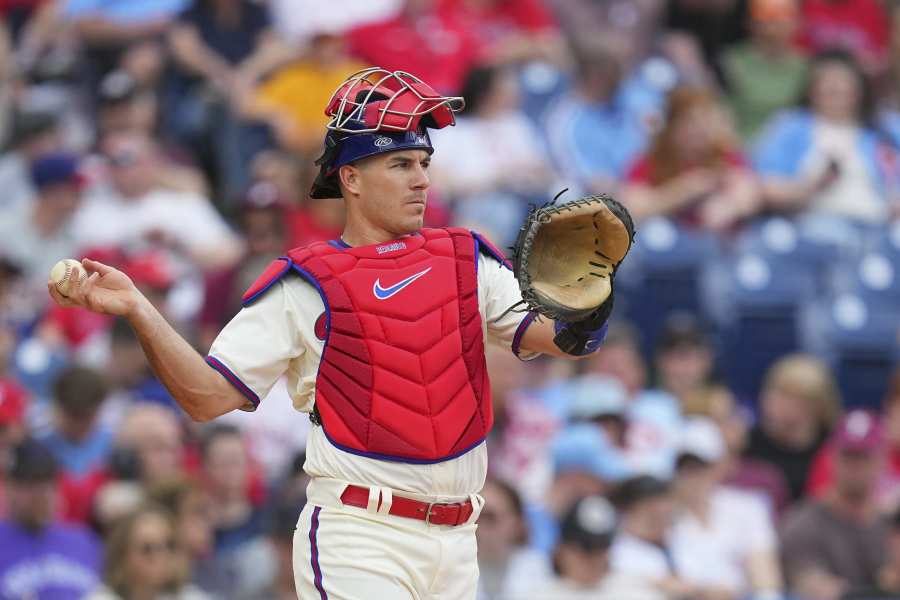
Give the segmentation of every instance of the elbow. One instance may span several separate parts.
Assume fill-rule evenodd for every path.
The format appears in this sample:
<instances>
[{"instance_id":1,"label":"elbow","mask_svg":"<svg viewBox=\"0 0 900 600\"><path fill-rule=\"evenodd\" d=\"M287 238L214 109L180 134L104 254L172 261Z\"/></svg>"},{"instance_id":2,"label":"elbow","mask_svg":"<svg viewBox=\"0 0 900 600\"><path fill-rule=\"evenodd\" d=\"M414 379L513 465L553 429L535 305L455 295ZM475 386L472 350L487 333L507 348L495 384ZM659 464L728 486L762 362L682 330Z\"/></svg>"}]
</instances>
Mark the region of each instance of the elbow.
<instances>
[{"instance_id":1,"label":"elbow","mask_svg":"<svg viewBox=\"0 0 900 600\"><path fill-rule=\"evenodd\" d=\"M210 422L215 417L211 415L197 412L189 412L188 414L193 422L198 424Z\"/></svg>"},{"instance_id":2,"label":"elbow","mask_svg":"<svg viewBox=\"0 0 900 600\"><path fill-rule=\"evenodd\" d=\"M194 423L206 423L211 421L221 415L207 408L199 407L185 407L185 411Z\"/></svg>"}]
</instances>

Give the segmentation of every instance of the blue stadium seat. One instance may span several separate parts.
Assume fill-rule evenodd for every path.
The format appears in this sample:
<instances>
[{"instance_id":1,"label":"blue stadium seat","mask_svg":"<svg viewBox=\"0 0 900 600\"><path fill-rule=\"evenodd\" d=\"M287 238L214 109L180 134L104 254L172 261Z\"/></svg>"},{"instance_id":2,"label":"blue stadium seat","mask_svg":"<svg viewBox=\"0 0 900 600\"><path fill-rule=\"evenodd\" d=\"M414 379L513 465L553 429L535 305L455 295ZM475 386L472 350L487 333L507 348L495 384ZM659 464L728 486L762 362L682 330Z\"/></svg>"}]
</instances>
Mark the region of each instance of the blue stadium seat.
<instances>
[{"instance_id":1,"label":"blue stadium seat","mask_svg":"<svg viewBox=\"0 0 900 600\"><path fill-rule=\"evenodd\" d=\"M834 266L840 257L841 250L837 244L814 238L792 221L782 217L773 217L754 224L740 235L735 246L738 253L756 254L770 261L787 262L801 268L808 269L813 278L813 282L819 293L824 293L829 289Z\"/></svg>"},{"instance_id":2,"label":"blue stadium seat","mask_svg":"<svg viewBox=\"0 0 900 600\"><path fill-rule=\"evenodd\" d=\"M868 302L865 296L850 294L840 294L826 300L822 325L829 360L834 369L846 406L877 408L885 393L888 380L898 356L897 334L900 327L900 307L886 305L879 301Z\"/></svg>"},{"instance_id":3,"label":"blue stadium seat","mask_svg":"<svg viewBox=\"0 0 900 600\"><path fill-rule=\"evenodd\" d=\"M665 219L652 219L640 224L633 249L617 277L617 302L621 299L620 309L638 328L642 337L642 349L649 355L652 351L658 334L669 316L676 311L702 315L700 287L702 274L708 260L720 252L720 241L712 235L688 231Z\"/></svg>"},{"instance_id":4,"label":"blue stadium seat","mask_svg":"<svg viewBox=\"0 0 900 600\"><path fill-rule=\"evenodd\" d=\"M867 253L857 260L846 263L844 273L846 280L845 286L848 291L861 296L866 303L875 306L876 310L884 309L889 311L891 307L900 305L900 261L892 259L890 255L875 251Z\"/></svg>"},{"instance_id":5,"label":"blue stadium seat","mask_svg":"<svg viewBox=\"0 0 900 600\"><path fill-rule=\"evenodd\" d=\"M799 320L802 307L817 294L813 274L801 263L788 260L776 260L764 254L738 253L729 260L727 301L729 317L723 327L721 335L722 350L719 361L728 382L740 399L753 403L759 392L762 376L772 363L784 354L796 351L800 346Z\"/></svg>"},{"instance_id":6,"label":"blue stadium seat","mask_svg":"<svg viewBox=\"0 0 900 600\"><path fill-rule=\"evenodd\" d=\"M533 121L539 125L541 116L551 101L558 95L567 89L570 84L570 79L567 75L551 65L544 63L532 63L523 67L519 73L520 95L520 109Z\"/></svg>"}]
</instances>

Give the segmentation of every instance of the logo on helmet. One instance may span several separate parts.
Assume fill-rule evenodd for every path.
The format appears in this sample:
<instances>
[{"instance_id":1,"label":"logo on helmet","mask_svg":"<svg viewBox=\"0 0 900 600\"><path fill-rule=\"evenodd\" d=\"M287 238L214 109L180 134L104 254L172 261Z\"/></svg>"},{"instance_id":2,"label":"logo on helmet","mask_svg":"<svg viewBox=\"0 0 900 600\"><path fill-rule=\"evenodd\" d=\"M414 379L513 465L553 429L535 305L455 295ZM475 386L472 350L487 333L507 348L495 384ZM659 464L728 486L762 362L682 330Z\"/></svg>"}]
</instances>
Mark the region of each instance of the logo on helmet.
<instances>
[{"instance_id":1,"label":"logo on helmet","mask_svg":"<svg viewBox=\"0 0 900 600\"><path fill-rule=\"evenodd\" d=\"M388 137L382 137L375 138L374 145L378 147L384 147L393 144L394 140Z\"/></svg>"}]
</instances>

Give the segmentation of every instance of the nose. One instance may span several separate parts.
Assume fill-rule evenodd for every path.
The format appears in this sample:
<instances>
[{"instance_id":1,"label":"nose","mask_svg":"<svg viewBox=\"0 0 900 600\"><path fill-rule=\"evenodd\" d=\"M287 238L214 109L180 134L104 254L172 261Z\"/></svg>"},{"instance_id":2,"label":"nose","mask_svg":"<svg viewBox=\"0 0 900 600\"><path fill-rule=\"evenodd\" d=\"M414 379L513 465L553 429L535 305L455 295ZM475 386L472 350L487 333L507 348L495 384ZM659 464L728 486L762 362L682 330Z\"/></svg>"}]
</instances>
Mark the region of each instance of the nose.
<instances>
[{"instance_id":1,"label":"nose","mask_svg":"<svg viewBox=\"0 0 900 600\"><path fill-rule=\"evenodd\" d=\"M414 169L410 187L414 190L419 191L425 191L430 185L430 180L427 171L421 164L417 164Z\"/></svg>"}]
</instances>

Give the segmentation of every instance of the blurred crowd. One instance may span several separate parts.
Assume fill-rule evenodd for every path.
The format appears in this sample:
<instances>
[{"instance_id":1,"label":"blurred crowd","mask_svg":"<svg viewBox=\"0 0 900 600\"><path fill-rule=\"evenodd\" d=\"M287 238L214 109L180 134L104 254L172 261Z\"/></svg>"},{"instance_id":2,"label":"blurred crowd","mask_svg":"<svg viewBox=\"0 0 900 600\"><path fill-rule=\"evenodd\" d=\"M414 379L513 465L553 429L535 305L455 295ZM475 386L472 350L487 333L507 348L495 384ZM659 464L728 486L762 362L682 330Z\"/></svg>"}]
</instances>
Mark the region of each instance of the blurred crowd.
<instances>
[{"instance_id":1,"label":"blurred crowd","mask_svg":"<svg viewBox=\"0 0 900 600\"><path fill-rule=\"evenodd\" d=\"M240 307L240 296L268 263L289 248L340 235L342 200L307 198L324 134L324 104L347 75L367 65L410 71L445 93L463 95L467 106L454 127L436 131L426 225L467 225L508 246L531 205L586 194L612 193L630 209L637 223L636 246L618 275L615 320L600 350L577 364L541 358L525 364L499 348L488 353L498 423L488 441L491 464L479 526L480 600L857 600L900 597L900 370L895 370L900 316L900 3L890 0L335 0L0 0L0 600L294 599L290 542L305 498L304 449L309 420L295 411L282 384L252 413L230 414L204 426L188 420L150 370L128 322L51 304L45 285L50 267L60 258L88 256L122 269L201 354Z\"/></svg>"}]
</instances>

